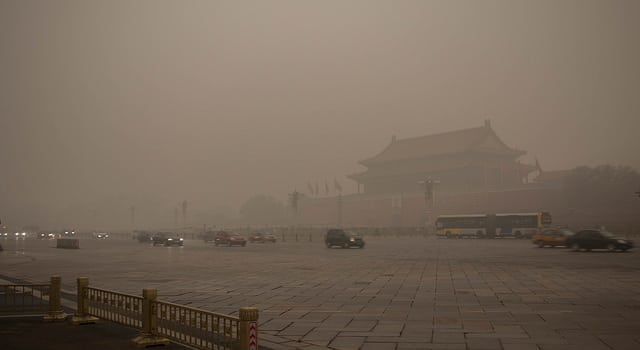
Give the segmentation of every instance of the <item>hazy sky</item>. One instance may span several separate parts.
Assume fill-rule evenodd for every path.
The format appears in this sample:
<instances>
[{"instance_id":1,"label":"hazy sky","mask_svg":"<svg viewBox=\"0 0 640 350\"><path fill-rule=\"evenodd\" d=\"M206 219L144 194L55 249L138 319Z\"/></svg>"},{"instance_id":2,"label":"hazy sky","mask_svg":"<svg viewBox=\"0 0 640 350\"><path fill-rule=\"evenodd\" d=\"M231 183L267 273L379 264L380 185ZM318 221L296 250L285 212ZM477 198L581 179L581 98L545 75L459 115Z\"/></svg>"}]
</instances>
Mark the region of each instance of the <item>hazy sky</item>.
<instances>
[{"instance_id":1,"label":"hazy sky","mask_svg":"<svg viewBox=\"0 0 640 350\"><path fill-rule=\"evenodd\" d=\"M0 5L0 217L4 222L60 225L65 220L81 220L68 212L91 213L101 225L111 220L128 221L127 207L135 204L142 216L149 205L166 214L166 223L173 223L173 209L185 198L202 215L218 211L232 211L253 194L268 194L283 200L295 188L305 192L307 182L338 179L348 192L356 187L345 175L365 169L356 163L381 151L394 135L404 138L482 125L486 118L506 144L529 152L522 160L531 163L536 156L545 170L564 169L579 165L624 164L640 169L640 1L626 1L450 1L49 1L1 0Z\"/></svg>"}]
</instances>

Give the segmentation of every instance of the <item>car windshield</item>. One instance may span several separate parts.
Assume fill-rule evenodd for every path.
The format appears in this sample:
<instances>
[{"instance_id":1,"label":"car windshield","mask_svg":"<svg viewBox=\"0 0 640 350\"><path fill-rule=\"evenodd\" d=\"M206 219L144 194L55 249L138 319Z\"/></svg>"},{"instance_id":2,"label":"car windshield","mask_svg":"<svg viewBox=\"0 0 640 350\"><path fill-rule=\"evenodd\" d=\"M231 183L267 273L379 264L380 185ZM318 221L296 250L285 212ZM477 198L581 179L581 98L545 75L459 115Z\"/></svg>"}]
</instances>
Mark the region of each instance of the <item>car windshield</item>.
<instances>
[{"instance_id":1,"label":"car windshield","mask_svg":"<svg viewBox=\"0 0 640 350\"><path fill-rule=\"evenodd\" d=\"M615 237L612 233L605 231L601 231L601 234L606 237L611 238Z\"/></svg>"},{"instance_id":2,"label":"car windshield","mask_svg":"<svg viewBox=\"0 0 640 350\"><path fill-rule=\"evenodd\" d=\"M352 237L359 237L359 235L357 233L349 231L345 232L347 236Z\"/></svg>"},{"instance_id":3,"label":"car windshield","mask_svg":"<svg viewBox=\"0 0 640 350\"><path fill-rule=\"evenodd\" d=\"M570 236L574 235L574 232L573 232L569 230L561 230L562 235L566 236Z\"/></svg>"}]
</instances>

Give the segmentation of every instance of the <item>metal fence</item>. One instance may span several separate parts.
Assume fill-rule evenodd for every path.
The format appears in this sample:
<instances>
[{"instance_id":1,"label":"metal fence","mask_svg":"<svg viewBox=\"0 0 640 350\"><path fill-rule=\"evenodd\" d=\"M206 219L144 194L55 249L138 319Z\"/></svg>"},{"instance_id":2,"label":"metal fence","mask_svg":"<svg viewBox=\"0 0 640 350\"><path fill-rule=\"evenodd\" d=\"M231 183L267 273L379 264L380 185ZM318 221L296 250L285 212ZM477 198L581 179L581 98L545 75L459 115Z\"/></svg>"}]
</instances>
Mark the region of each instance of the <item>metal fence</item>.
<instances>
[{"instance_id":1,"label":"metal fence","mask_svg":"<svg viewBox=\"0 0 640 350\"><path fill-rule=\"evenodd\" d=\"M239 308L239 317L222 314L157 300L157 289L143 289L142 297L108 290L90 287L88 277L77 278L77 309L70 321L75 324L84 324L95 323L99 318L141 330L140 335L132 340L138 347L145 347L166 344L171 341L196 349L217 350L225 349L258 350L258 309L253 307ZM44 320L50 321L63 320L67 317L61 306L61 276L51 276L51 284L10 284L0 285L0 315L37 313L45 314Z\"/></svg>"},{"instance_id":2,"label":"metal fence","mask_svg":"<svg viewBox=\"0 0 640 350\"><path fill-rule=\"evenodd\" d=\"M97 288L89 287L89 280L85 276L77 279L77 311L71 321L76 324L94 323L99 319L107 320L142 330L140 335L132 340L138 347L147 347L165 344L171 341L197 349L217 350L224 349L232 349L245 350L258 348L258 334L257 330L258 310L254 308L239 308L239 317L216 313L199 309L157 300L157 289L143 289L142 297Z\"/></svg>"},{"instance_id":3,"label":"metal fence","mask_svg":"<svg viewBox=\"0 0 640 350\"><path fill-rule=\"evenodd\" d=\"M199 349L238 349L240 319L237 317L221 314L161 301L157 301L153 303L154 314L157 320L157 333L179 343L184 344Z\"/></svg>"},{"instance_id":4,"label":"metal fence","mask_svg":"<svg viewBox=\"0 0 640 350\"><path fill-rule=\"evenodd\" d=\"M49 309L50 284L12 284L10 285L0 285L0 314L11 314L15 313L24 314L37 314L39 315L46 314Z\"/></svg>"},{"instance_id":5,"label":"metal fence","mask_svg":"<svg viewBox=\"0 0 640 350\"><path fill-rule=\"evenodd\" d=\"M96 317L136 328L142 328L142 305L143 299L142 297L96 288L87 287L87 306L89 314Z\"/></svg>"}]
</instances>

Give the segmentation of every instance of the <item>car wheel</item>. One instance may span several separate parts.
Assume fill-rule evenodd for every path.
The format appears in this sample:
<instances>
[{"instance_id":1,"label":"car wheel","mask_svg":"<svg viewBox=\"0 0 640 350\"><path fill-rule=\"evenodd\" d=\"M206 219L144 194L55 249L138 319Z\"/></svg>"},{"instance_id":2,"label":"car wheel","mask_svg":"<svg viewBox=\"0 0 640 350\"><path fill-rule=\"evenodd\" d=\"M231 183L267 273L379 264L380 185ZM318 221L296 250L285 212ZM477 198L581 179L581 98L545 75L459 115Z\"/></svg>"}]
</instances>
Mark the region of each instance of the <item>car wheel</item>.
<instances>
[{"instance_id":1,"label":"car wheel","mask_svg":"<svg viewBox=\"0 0 640 350\"><path fill-rule=\"evenodd\" d=\"M516 231L515 234L515 238L518 239L522 239L523 237L522 233L520 231Z\"/></svg>"},{"instance_id":2,"label":"car wheel","mask_svg":"<svg viewBox=\"0 0 640 350\"><path fill-rule=\"evenodd\" d=\"M242 245L243 248L246 244L246 242L243 242Z\"/></svg>"},{"instance_id":3,"label":"car wheel","mask_svg":"<svg viewBox=\"0 0 640 350\"><path fill-rule=\"evenodd\" d=\"M571 246L572 250L575 251L580 251L580 247L579 244L575 243L574 242Z\"/></svg>"},{"instance_id":4,"label":"car wheel","mask_svg":"<svg viewBox=\"0 0 640 350\"><path fill-rule=\"evenodd\" d=\"M616 246L612 243L609 243L607 246L608 251L613 252L616 250Z\"/></svg>"},{"instance_id":5,"label":"car wheel","mask_svg":"<svg viewBox=\"0 0 640 350\"><path fill-rule=\"evenodd\" d=\"M233 243L229 242L228 241L227 246L231 247L233 245L231 244Z\"/></svg>"},{"instance_id":6,"label":"car wheel","mask_svg":"<svg viewBox=\"0 0 640 350\"><path fill-rule=\"evenodd\" d=\"M342 246L342 248L346 249L349 248L349 244L348 243L344 243Z\"/></svg>"},{"instance_id":7,"label":"car wheel","mask_svg":"<svg viewBox=\"0 0 640 350\"><path fill-rule=\"evenodd\" d=\"M545 245L543 241L537 241L537 245L539 248L543 248Z\"/></svg>"}]
</instances>

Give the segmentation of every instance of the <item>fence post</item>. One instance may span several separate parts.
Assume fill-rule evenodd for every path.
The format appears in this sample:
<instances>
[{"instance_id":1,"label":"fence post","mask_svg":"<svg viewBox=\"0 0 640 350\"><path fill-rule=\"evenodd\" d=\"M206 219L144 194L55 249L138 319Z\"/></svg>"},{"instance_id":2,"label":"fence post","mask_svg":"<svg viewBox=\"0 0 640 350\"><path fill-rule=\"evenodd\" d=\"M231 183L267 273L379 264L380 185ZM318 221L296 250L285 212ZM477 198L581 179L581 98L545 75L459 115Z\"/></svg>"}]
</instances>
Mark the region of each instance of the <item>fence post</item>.
<instances>
[{"instance_id":1,"label":"fence post","mask_svg":"<svg viewBox=\"0 0 640 350\"><path fill-rule=\"evenodd\" d=\"M49 297L49 307L48 314L44 318L45 321L55 321L64 320L67 315L63 311L61 305L61 276L53 276L50 278Z\"/></svg>"},{"instance_id":2,"label":"fence post","mask_svg":"<svg viewBox=\"0 0 640 350\"><path fill-rule=\"evenodd\" d=\"M239 333L239 350L258 350L258 322L259 312L258 308L252 307L243 307L239 309L240 326Z\"/></svg>"},{"instance_id":3,"label":"fence post","mask_svg":"<svg viewBox=\"0 0 640 350\"><path fill-rule=\"evenodd\" d=\"M138 347L144 347L166 345L170 342L168 339L157 335L157 326L156 309L157 289L143 289L142 314L142 330L140 335L131 340Z\"/></svg>"},{"instance_id":4,"label":"fence post","mask_svg":"<svg viewBox=\"0 0 640 350\"><path fill-rule=\"evenodd\" d=\"M89 324L94 323L99 319L96 317L94 317L89 314L88 293L89 281L88 277L78 277L77 280L77 307L76 312L71 321L74 325Z\"/></svg>"}]
</instances>

